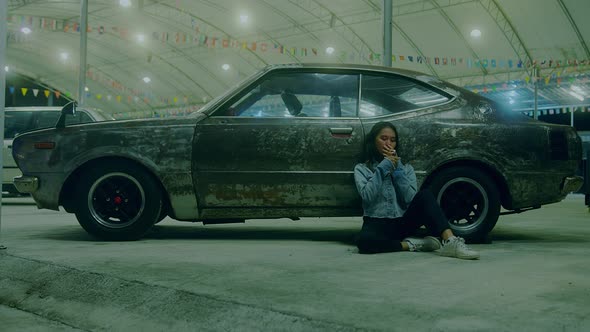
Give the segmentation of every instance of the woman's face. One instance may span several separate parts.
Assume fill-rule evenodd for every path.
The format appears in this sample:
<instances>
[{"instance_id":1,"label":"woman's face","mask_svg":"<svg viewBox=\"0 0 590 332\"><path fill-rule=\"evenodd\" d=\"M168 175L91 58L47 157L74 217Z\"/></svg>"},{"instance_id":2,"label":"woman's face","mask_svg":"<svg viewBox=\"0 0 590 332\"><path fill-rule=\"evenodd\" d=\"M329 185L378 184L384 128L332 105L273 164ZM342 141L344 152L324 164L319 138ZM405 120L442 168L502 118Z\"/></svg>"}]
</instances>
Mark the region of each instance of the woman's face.
<instances>
[{"instance_id":1,"label":"woman's face","mask_svg":"<svg viewBox=\"0 0 590 332\"><path fill-rule=\"evenodd\" d=\"M386 148L390 150L396 148L397 142L397 138L395 132L390 127L385 127L380 131L376 137L375 141L375 145L378 152L383 155L385 152Z\"/></svg>"}]
</instances>

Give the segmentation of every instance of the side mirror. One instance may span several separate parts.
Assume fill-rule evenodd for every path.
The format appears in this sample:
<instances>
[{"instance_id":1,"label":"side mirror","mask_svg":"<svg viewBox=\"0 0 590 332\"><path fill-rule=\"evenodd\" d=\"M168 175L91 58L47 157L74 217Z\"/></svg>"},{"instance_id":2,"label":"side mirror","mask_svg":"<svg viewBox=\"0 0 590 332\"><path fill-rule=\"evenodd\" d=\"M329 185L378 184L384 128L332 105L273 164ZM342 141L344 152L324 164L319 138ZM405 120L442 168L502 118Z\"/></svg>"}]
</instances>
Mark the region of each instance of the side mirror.
<instances>
[{"instance_id":1,"label":"side mirror","mask_svg":"<svg viewBox=\"0 0 590 332\"><path fill-rule=\"evenodd\" d=\"M64 106L61 110L61 113L56 124L55 128L64 128L65 126L65 120L67 115L75 115L77 106L77 102L73 101Z\"/></svg>"}]
</instances>

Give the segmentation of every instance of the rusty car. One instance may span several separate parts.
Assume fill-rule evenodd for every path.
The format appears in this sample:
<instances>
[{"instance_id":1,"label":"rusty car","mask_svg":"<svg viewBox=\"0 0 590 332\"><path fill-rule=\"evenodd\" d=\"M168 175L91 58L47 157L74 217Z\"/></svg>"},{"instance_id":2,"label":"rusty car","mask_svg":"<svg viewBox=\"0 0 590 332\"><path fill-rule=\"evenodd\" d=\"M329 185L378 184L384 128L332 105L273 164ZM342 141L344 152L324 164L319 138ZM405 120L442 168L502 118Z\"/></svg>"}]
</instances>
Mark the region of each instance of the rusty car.
<instances>
[{"instance_id":1,"label":"rusty car","mask_svg":"<svg viewBox=\"0 0 590 332\"><path fill-rule=\"evenodd\" d=\"M362 148L365 135L377 121L390 121L397 126L401 139L398 154L415 168L419 186L431 190L443 209L453 231L471 241L482 241L494 227L501 213L521 212L559 201L582 185L582 178L575 175L581 159L581 139L572 127L540 122L477 94L423 73L377 66L330 64L287 64L267 66L187 117L126 120L63 126L63 121L54 128L40 130L17 136L13 144L13 155L23 175L13 180L19 191L31 194L39 208L58 210L60 206L75 215L81 226L97 238L111 240L130 240L142 238L153 225L168 217L182 221L213 223L242 222L247 219L362 216L360 198L354 185L353 170ZM75 112L74 105L64 107L63 117Z\"/></svg>"}]
</instances>

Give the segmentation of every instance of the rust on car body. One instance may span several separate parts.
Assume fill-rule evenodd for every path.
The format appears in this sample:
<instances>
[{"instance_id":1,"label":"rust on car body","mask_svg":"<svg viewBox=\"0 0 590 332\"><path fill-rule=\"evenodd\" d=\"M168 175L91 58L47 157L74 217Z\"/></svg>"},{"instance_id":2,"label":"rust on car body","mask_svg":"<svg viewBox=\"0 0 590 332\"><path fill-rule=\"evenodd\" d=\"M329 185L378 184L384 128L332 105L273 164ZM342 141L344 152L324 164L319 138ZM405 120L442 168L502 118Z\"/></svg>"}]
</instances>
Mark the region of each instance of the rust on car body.
<instances>
[{"instance_id":1,"label":"rust on car body","mask_svg":"<svg viewBox=\"0 0 590 332\"><path fill-rule=\"evenodd\" d=\"M363 146L365 134L380 120L395 123L401 138L398 154L415 168L419 186L433 190L455 231L468 238L477 239L492 229L499 215L500 204L507 210L521 210L559 201L580 182L574 175L581 158L581 141L574 128L535 121L464 89L420 73L373 66L311 64L269 66L188 117L118 121L41 130L17 137L14 142L13 154L24 175L23 186L27 177L39 179L38 188L32 194L39 208L57 209L61 205L77 215L83 227L101 238L137 238L163 216L189 221L237 220L263 218L361 215L360 200L355 188L352 171ZM130 184L139 187L125 196L144 202L136 209L129 205L123 215L111 202ZM55 142L55 149L39 150L34 148L34 142ZM145 192L155 185L160 187L162 195ZM130 227L127 233L119 225L128 219ZM76 199L75 192L87 195L87 200ZM118 189L111 194L102 193L110 186ZM124 171L118 172L116 166L124 160ZM149 204L158 204L146 216ZM129 210L138 214L131 219ZM94 228L92 217L99 223Z\"/></svg>"}]
</instances>

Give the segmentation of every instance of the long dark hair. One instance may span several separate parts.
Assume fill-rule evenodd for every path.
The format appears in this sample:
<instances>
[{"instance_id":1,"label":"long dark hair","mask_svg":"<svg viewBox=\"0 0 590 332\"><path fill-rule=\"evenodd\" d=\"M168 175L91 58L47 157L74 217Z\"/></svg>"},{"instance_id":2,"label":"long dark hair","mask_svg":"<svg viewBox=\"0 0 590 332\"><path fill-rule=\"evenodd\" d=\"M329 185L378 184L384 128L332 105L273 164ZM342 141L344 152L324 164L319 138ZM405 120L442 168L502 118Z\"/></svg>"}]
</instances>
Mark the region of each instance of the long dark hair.
<instances>
[{"instance_id":1,"label":"long dark hair","mask_svg":"<svg viewBox=\"0 0 590 332\"><path fill-rule=\"evenodd\" d=\"M363 152L361 155L360 162L365 163L370 163L373 161L379 162L383 160L383 155L377 151L375 144L375 140L383 128L389 128L393 130L396 136L397 141L396 148L397 151L400 148L398 132L396 128L393 124L389 122L382 121L375 124L370 131L365 137Z\"/></svg>"}]
</instances>

